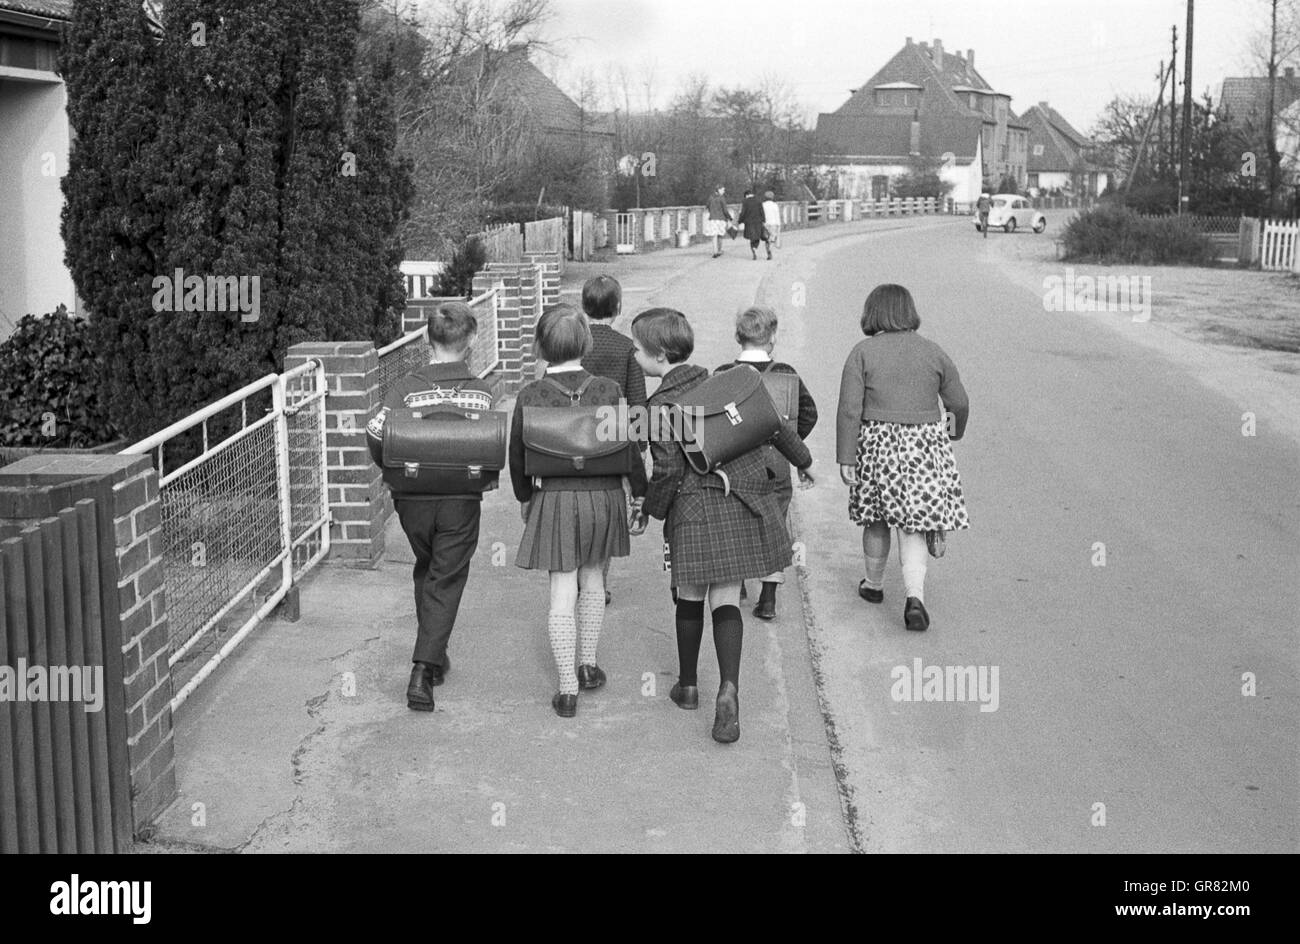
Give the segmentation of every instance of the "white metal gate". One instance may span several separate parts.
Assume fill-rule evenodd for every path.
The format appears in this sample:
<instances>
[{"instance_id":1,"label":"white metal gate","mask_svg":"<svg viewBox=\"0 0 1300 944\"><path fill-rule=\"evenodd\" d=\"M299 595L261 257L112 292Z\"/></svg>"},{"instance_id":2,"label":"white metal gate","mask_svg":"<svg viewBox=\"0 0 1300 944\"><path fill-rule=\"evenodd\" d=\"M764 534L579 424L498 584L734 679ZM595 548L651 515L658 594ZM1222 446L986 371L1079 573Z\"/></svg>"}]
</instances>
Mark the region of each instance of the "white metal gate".
<instances>
[{"instance_id":1,"label":"white metal gate","mask_svg":"<svg viewBox=\"0 0 1300 944\"><path fill-rule=\"evenodd\" d=\"M159 475L166 597L174 677L188 677L171 701L173 712L288 594L297 580L329 553L329 509L326 482L325 427L326 380L323 364L315 359L282 374L270 374L124 450L123 454L153 454ZM169 471L165 465L169 453L181 463Z\"/></svg>"}]
</instances>

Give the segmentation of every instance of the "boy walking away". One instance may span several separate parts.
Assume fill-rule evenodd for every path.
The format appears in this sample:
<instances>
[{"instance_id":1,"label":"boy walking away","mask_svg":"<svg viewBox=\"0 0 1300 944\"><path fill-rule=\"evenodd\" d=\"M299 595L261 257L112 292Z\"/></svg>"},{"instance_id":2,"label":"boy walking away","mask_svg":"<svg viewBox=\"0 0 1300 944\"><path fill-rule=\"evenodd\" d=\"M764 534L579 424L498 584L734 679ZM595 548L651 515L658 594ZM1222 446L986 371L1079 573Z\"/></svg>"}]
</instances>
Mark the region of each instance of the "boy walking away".
<instances>
[{"instance_id":1,"label":"boy walking away","mask_svg":"<svg viewBox=\"0 0 1300 944\"><path fill-rule=\"evenodd\" d=\"M775 312L770 308L755 306L743 310L737 317L735 337L742 349L734 362L719 366L718 371L740 366L749 367L763 373L783 374L793 376L798 388L797 415L784 418L794 423L799 440L806 440L817 423L818 415L814 399L792 366L772 360L771 355L774 345L778 322ZM761 450L768 468L774 479L775 490L783 521L787 521L793 492L789 462L774 446L764 445ZM780 570L763 577L760 598L752 612L755 617L769 621L775 618L775 603L777 587L784 582L784 570ZM799 474L803 489L810 486L811 481L802 470Z\"/></svg>"},{"instance_id":2,"label":"boy walking away","mask_svg":"<svg viewBox=\"0 0 1300 944\"><path fill-rule=\"evenodd\" d=\"M744 238L750 243L752 260L757 261L757 249L759 242L764 239L764 215L761 201L755 195L753 189L747 189L744 194L741 211L736 221L743 227Z\"/></svg>"},{"instance_id":3,"label":"boy walking away","mask_svg":"<svg viewBox=\"0 0 1300 944\"><path fill-rule=\"evenodd\" d=\"M768 260L772 258L772 247L779 248L780 233L782 225L780 207L776 202L774 192L770 190L765 192L762 206L764 217L764 240L766 247Z\"/></svg>"},{"instance_id":4,"label":"boy walking away","mask_svg":"<svg viewBox=\"0 0 1300 944\"><path fill-rule=\"evenodd\" d=\"M457 494L414 494L406 492L403 469L384 469L384 480L393 492L395 509L416 558L413 575L417 622L417 637L412 659L413 667L407 692L408 708L420 711L434 711L433 687L442 684L450 663L447 650L479 536L482 491L467 491ZM470 307L462 301L442 304L429 315L427 331L433 360L396 381L388 392L379 413L367 424L367 444L374 461L383 468L384 425L392 410L444 405L487 411L494 407L490 385L474 376L466 361L477 330L477 321ZM497 487L498 472L483 472L483 490Z\"/></svg>"},{"instance_id":5,"label":"boy walking away","mask_svg":"<svg viewBox=\"0 0 1300 944\"><path fill-rule=\"evenodd\" d=\"M675 625L679 659L679 677L668 696L680 709L697 710L699 698L697 674L706 600L711 612L720 679L712 737L720 743L732 743L740 738L738 688L744 624L738 607L741 581L783 569L791 560L790 542L760 449L751 450L724 464L714 472L700 474L687 462L679 441L661 436L650 440L653 469L643 513L662 520L672 562L672 584L677 592ZM707 369L686 363L694 349L693 332L683 313L658 307L639 314L631 327L639 361L646 375L663 378L648 406L653 411L670 408L709 377ZM788 424L781 427L773 441L786 459L806 471L813 458Z\"/></svg>"},{"instance_id":6,"label":"boy walking away","mask_svg":"<svg viewBox=\"0 0 1300 944\"><path fill-rule=\"evenodd\" d=\"M979 222L979 228L982 233L984 238L987 239L989 214L991 209L991 199L988 193L982 193L976 205Z\"/></svg>"},{"instance_id":7,"label":"boy walking away","mask_svg":"<svg viewBox=\"0 0 1300 944\"><path fill-rule=\"evenodd\" d=\"M582 290L582 306L589 320L592 339L592 349L582 360L582 368L594 376L609 378L617 383L627 404L629 415L634 416L646 406L645 376L636 360L632 340L612 327L621 310L621 285L615 278L601 275L587 280ZM609 558L605 566L605 604L609 605L611 598L608 582ZM645 443L639 447L644 454Z\"/></svg>"}]
</instances>

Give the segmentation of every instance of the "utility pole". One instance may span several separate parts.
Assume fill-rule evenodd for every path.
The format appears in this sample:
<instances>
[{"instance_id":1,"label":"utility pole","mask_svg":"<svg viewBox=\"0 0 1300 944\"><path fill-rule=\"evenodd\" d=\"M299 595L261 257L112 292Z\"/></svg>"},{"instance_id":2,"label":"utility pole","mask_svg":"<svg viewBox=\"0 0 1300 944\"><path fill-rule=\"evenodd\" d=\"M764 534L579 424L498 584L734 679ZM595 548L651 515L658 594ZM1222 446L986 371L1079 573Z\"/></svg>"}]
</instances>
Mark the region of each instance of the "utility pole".
<instances>
[{"instance_id":1,"label":"utility pole","mask_svg":"<svg viewBox=\"0 0 1300 944\"><path fill-rule=\"evenodd\" d=\"M1177 144L1176 99L1177 79L1175 74L1170 86L1169 113L1169 140L1167 166L1171 175L1175 170L1177 163L1176 154ZM1171 51L1170 68L1173 69L1177 61L1177 28L1175 24L1171 29Z\"/></svg>"},{"instance_id":2,"label":"utility pole","mask_svg":"<svg viewBox=\"0 0 1300 944\"><path fill-rule=\"evenodd\" d=\"M1125 184L1125 196L1131 191L1132 183L1142 159L1153 123L1162 110L1158 107L1149 114L1146 122L1142 138L1136 153ZM1175 76L1174 63L1171 62L1168 69L1161 77L1161 84L1157 96L1157 102L1163 102L1164 81Z\"/></svg>"},{"instance_id":3,"label":"utility pole","mask_svg":"<svg viewBox=\"0 0 1300 944\"><path fill-rule=\"evenodd\" d=\"M1190 160L1192 97L1193 37L1194 0L1187 0L1187 19L1184 54L1183 123L1181 130L1181 158L1179 168L1178 213L1182 213L1184 209L1184 202L1189 198L1185 195L1191 184Z\"/></svg>"},{"instance_id":4,"label":"utility pole","mask_svg":"<svg viewBox=\"0 0 1300 944\"><path fill-rule=\"evenodd\" d=\"M1269 212L1271 216L1276 206L1277 189L1279 184L1279 153L1276 145L1275 124L1277 56L1277 0L1272 0L1272 22L1270 46L1270 55L1268 67L1269 87L1266 133L1269 163L1268 177L1269 197Z\"/></svg>"},{"instance_id":5,"label":"utility pole","mask_svg":"<svg viewBox=\"0 0 1300 944\"><path fill-rule=\"evenodd\" d=\"M1164 133L1164 120L1163 91L1158 93L1155 109L1157 116L1157 130L1155 146L1153 150L1155 157L1153 162L1155 175L1159 179L1162 175L1165 164ZM1156 79L1161 83L1162 90L1166 72L1165 64L1162 59Z\"/></svg>"}]
</instances>

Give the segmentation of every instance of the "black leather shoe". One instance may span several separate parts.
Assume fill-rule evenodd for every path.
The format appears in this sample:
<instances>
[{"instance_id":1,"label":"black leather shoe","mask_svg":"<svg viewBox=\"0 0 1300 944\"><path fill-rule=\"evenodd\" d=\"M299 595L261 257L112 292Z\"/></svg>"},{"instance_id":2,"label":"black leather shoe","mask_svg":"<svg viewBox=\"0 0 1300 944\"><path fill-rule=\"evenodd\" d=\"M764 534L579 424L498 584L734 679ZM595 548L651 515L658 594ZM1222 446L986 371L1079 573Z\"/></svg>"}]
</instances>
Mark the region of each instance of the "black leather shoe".
<instances>
[{"instance_id":1,"label":"black leather shoe","mask_svg":"<svg viewBox=\"0 0 1300 944\"><path fill-rule=\"evenodd\" d=\"M605 600L605 606L609 606L612 601L612 596L610 591L606 590L604 594Z\"/></svg>"},{"instance_id":2,"label":"black leather shoe","mask_svg":"<svg viewBox=\"0 0 1300 944\"><path fill-rule=\"evenodd\" d=\"M928 614L921 600L914 597L908 597L905 603L904 616L906 628L912 631L924 631L928 628L930 621Z\"/></svg>"},{"instance_id":3,"label":"black leather shoe","mask_svg":"<svg viewBox=\"0 0 1300 944\"><path fill-rule=\"evenodd\" d=\"M752 609L752 613L755 617L767 621L772 621L775 617L775 604L774 600L762 600Z\"/></svg>"},{"instance_id":4,"label":"black leather shoe","mask_svg":"<svg viewBox=\"0 0 1300 944\"><path fill-rule=\"evenodd\" d=\"M580 688L584 690L598 689L606 683L606 675L598 666L594 665L579 665L577 669L577 676Z\"/></svg>"},{"instance_id":5,"label":"black leather shoe","mask_svg":"<svg viewBox=\"0 0 1300 944\"><path fill-rule=\"evenodd\" d=\"M443 684L445 679L445 674L450 665L444 666L436 664L430 664L430 678L432 686L439 686Z\"/></svg>"},{"instance_id":6,"label":"black leather shoe","mask_svg":"<svg viewBox=\"0 0 1300 944\"><path fill-rule=\"evenodd\" d=\"M867 587L864 580L860 582L858 590L859 595L865 600L872 603L882 603L884 597L883 590L875 590Z\"/></svg>"},{"instance_id":7,"label":"black leather shoe","mask_svg":"<svg viewBox=\"0 0 1300 944\"><path fill-rule=\"evenodd\" d=\"M697 685L688 685L684 686L679 683L675 683L670 690L669 697L679 708L686 710L697 710L699 705L699 694Z\"/></svg>"},{"instance_id":8,"label":"black leather shoe","mask_svg":"<svg viewBox=\"0 0 1300 944\"><path fill-rule=\"evenodd\" d=\"M416 662L413 667L407 693L408 708L419 711L433 711L435 707L433 691L432 671L435 667L428 663Z\"/></svg>"},{"instance_id":9,"label":"black leather shoe","mask_svg":"<svg viewBox=\"0 0 1300 944\"><path fill-rule=\"evenodd\" d=\"M557 692L552 699L552 706L556 714L561 717L568 718L574 717L576 713L577 695L573 694L566 694Z\"/></svg>"},{"instance_id":10,"label":"black leather shoe","mask_svg":"<svg viewBox=\"0 0 1300 944\"><path fill-rule=\"evenodd\" d=\"M720 743L735 743L740 737L738 694L735 685L730 682L723 682L716 699L715 708L716 712L712 732L713 739Z\"/></svg>"}]
</instances>

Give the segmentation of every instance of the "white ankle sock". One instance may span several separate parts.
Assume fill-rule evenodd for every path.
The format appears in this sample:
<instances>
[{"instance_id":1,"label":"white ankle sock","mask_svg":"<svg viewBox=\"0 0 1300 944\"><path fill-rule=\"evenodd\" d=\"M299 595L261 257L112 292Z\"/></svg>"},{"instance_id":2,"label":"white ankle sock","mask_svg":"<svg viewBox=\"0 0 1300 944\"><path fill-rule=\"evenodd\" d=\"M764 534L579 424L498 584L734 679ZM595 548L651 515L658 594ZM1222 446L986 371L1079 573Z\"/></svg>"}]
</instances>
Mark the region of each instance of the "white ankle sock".
<instances>
[{"instance_id":1,"label":"white ankle sock","mask_svg":"<svg viewBox=\"0 0 1300 944\"><path fill-rule=\"evenodd\" d=\"M900 532L898 545L906 596L915 597L924 603L924 581L926 576L928 551L924 533L916 533Z\"/></svg>"}]
</instances>

